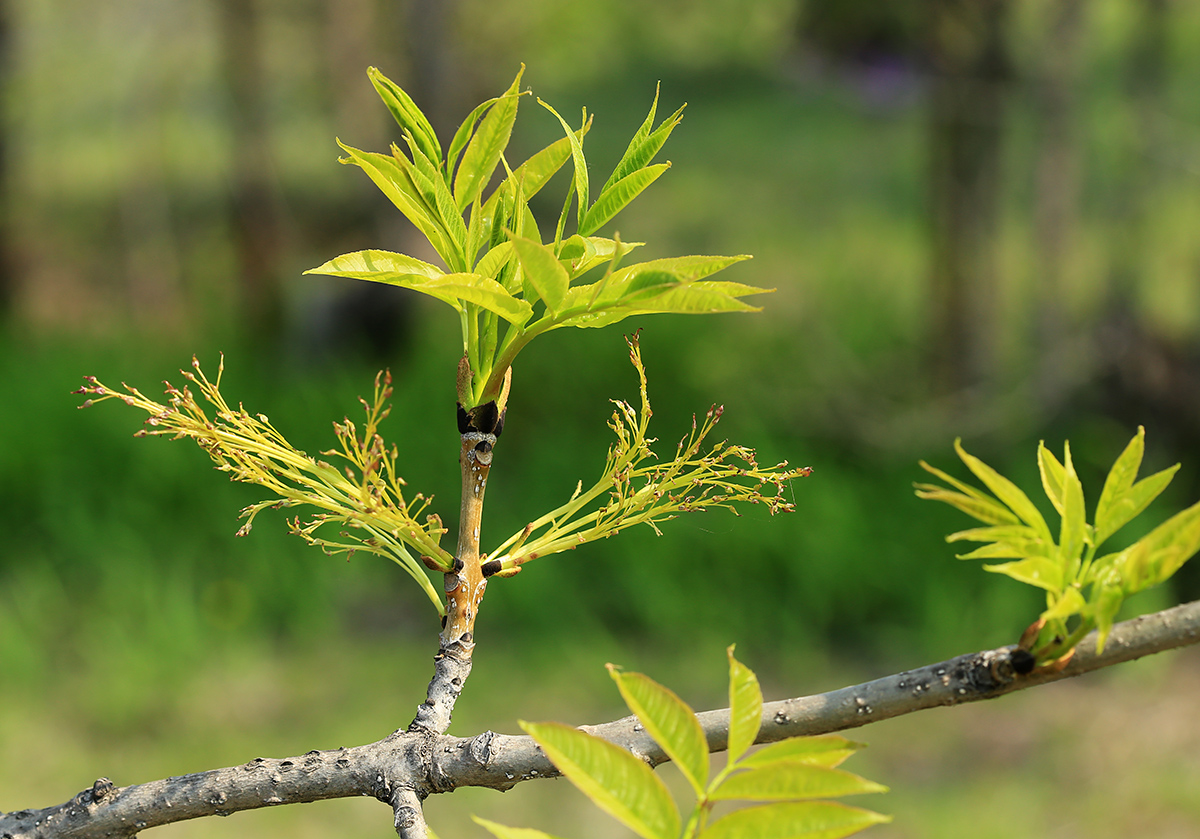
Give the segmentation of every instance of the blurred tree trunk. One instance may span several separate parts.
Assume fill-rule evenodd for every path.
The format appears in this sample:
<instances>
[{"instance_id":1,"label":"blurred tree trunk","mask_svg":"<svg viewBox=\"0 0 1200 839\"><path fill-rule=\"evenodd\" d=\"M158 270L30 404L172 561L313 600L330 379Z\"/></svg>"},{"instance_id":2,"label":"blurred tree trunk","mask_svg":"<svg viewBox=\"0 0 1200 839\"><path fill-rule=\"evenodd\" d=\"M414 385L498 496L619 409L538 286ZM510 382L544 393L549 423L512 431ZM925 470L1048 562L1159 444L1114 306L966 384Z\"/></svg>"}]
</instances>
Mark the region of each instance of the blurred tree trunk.
<instances>
[{"instance_id":1,"label":"blurred tree trunk","mask_svg":"<svg viewBox=\"0 0 1200 839\"><path fill-rule=\"evenodd\" d=\"M0 151L0 320L6 320L11 312L18 289L12 239L13 217L15 209L12 197L13 180L11 174L10 119L11 83L13 76L11 18L11 4L6 0L0 0L0 93Z\"/></svg>"},{"instance_id":2,"label":"blurred tree trunk","mask_svg":"<svg viewBox=\"0 0 1200 839\"><path fill-rule=\"evenodd\" d=\"M1142 16L1133 37L1126 85L1136 124L1136 132L1130 144L1122 181L1117 189L1119 214L1113 221L1116 247L1113 256L1112 280L1109 290L1109 307L1126 310L1132 303L1145 248L1146 208L1160 180L1159 161L1163 159L1165 143L1163 135L1166 91L1169 26L1168 0L1141 0L1136 6Z\"/></svg>"},{"instance_id":3,"label":"blurred tree trunk","mask_svg":"<svg viewBox=\"0 0 1200 839\"><path fill-rule=\"evenodd\" d=\"M929 184L932 231L932 370L937 391L954 393L988 384L994 375L996 363L997 242L1001 180L1001 158L1008 83L1010 74L1005 39L1009 0L927 0L928 55L932 72L931 89Z\"/></svg>"},{"instance_id":4,"label":"blurred tree trunk","mask_svg":"<svg viewBox=\"0 0 1200 839\"><path fill-rule=\"evenodd\" d=\"M1191 403L1190 392L1177 388L1181 366L1172 347L1146 325L1137 312L1136 289L1145 267L1148 208L1161 179L1159 162L1165 154L1163 114L1165 108L1169 23L1168 0L1145 0L1137 5L1141 16L1132 38L1126 85L1135 125L1114 190L1116 212L1110 220L1113 246L1105 312L1097 340L1102 355L1100 362L1110 405L1117 410L1156 416L1160 425L1177 429L1183 419L1195 414L1194 407L1180 411L1180 401Z\"/></svg>"},{"instance_id":5,"label":"blurred tree trunk","mask_svg":"<svg viewBox=\"0 0 1200 839\"><path fill-rule=\"evenodd\" d=\"M230 104L230 116L233 145L233 169L230 193L233 236L241 277L243 324L255 340L271 340L280 330L282 310L280 268L282 221L273 169L268 127L258 0L217 0L224 81Z\"/></svg>"},{"instance_id":6,"label":"blurred tree trunk","mask_svg":"<svg viewBox=\"0 0 1200 839\"><path fill-rule=\"evenodd\" d=\"M1079 57L1086 7L1085 0L1059 0L1044 7L1047 17L1031 87L1033 105L1039 132L1035 163L1034 232L1037 246L1036 275L1034 292L1036 389L1039 403L1047 410L1062 400L1071 381L1080 375L1073 347L1077 342L1068 321L1064 295L1070 257L1077 230L1080 191L1079 152L1076 127Z\"/></svg>"}]
</instances>

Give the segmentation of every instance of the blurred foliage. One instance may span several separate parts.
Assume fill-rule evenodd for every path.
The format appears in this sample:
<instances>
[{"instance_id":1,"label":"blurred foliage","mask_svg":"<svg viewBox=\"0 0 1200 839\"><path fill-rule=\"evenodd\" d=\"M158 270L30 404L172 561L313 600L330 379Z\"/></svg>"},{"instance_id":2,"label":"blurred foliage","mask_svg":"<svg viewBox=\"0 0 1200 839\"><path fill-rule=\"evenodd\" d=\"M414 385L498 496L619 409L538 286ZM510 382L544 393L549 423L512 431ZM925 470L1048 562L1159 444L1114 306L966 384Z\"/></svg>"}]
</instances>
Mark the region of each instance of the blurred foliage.
<instances>
[{"instance_id":1,"label":"blurred foliage","mask_svg":"<svg viewBox=\"0 0 1200 839\"><path fill-rule=\"evenodd\" d=\"M382 245L402 252L412 240L397 212L361 178L336 165L335 136L358 147L385 147L392 137L364 74L367 64L436 92L454 125L474 102L503 88L523 60L529 82L564 115L586 104L599 117L586 142L598 171L610 171L661 82L664 107L690 102L669 153L674 167L622 218L621 237L657 243L647 259L682 252L755 254L730 280L779 289L761 315L629 320L638 329L660 428L685 428L692 412L723 402L722 433L815 473L794 486L795 516L687 517L661 539L646 529L538 564L492 592L481 616L478 679L515 661L487 663L490 642L551 675L558 655L628 662L648 645L679 660L734 642L767 683L803 691L795 672L822 672L823 655L914 663L1013 640L1042 606L1036 592L954 562L940 535L958 528L956 512L911 497L918 459L938 457L954 437L1020 485L1036 486L1035 442L1058 448L1069 435L1083 485L1096 485L1138 424L1147 427L1146 471L1185 464L1134 540L1200 493L1198 296L1200 5L1169 3L1161 83L1150 98L1129 83L1150 5L1116 0L1089 2L1073 63L1073 163L1079 179L1057 289L1063 341L1049 349L1033 337L1048 280L1035 210L1044 133L1034 101L1051 43L1045 4L1013 1L1008 38L1014 63L999 230L998 373L987 399L935 397L927 372L926 84L918 55L899 49L882 62L806 34L806 3L754 0L691 3L259 1L258 15L272 198L280 223L284 331L265 344L240 320L239 260L229 208L237 156L215 4L13 0L7 85L8 214L16 273L13 305L0 338L0 527L0 673L26 695L86 695L96 724L124 732L166 718L162 697L217 660L341 641L370 650L410 643L429 656L436 623L390 564L358 556L347 565L293 543L267 510L250 537L234 540L237 510L259 498L208 469L203 452L130 437L139 425L127 411L77 413L69 394L86 374L140 385L175 376L195 352L206 365L228 354L227 392L262 411L302 449L329 448L333 421L354 413L381 366L393 370L396 405L382 432L400 444L399 467L453 528L458 488L453 409L458 323L401 291L362 301L341 280L300 275L338 253ZM494 535L518 529L602 466L611 398L636 398L619 335L562 332L529 349L516 376L483 527ZM513 136L527 154L562 136L554 117L542 113ZM1197 596L1196 569L1184 567L1167 599ZM695 603L722 602L720 623ZM459 722L479 710L468 690Z\"/></svg>"},{"instance_id":2,"label":"blurred foliage","mask_svg":"<svg viewBox=\"0 0 1200 839\"><path fill-rule=\"evenodd\" d=\"M1004 225L1004 377L996 400L968 413L930 401L921 352L926 302L920 73L904 69L888 103L877 99L870 70L851 62L813 71L791 39L821 8L748 0L656 7L535 4L526 12L460 1L440 24L449 55L470 48L473 58L455 77L462 88L508 77L520 53L564 113L584 100L603 115L587 142L604 171L654 95L649 72L664 77L664 97L693 100L654 201L631 207L623 229L671 251L754 252L736 279L780 287L764 314L699 324L682 318L646 324L646 359L665 427L718 400L729 406L723 427L733 438L759 441L764 456L815 466L815 478L795 493L800 512L790 521L689 522L667 540L643 534L540 569L489 602L489 620L534 637L567 619L618 634L664 633L679 643L702 624L688 604L701 595L745 598L744 617L713 630L725 638L785 634L889 654L911 644L930 645L948 629L999 643L1027 603L1019 592L984 589L943 557L944 518L905 497L918 458L962 432L1002 467L1010 444L1065 429L1109 443L1128 435L1122 423L1140 419L1151 431L1150 464L1188 458L1189 439L1165 416L1126 416L1087 381L1070 409L1040 410L1033 400L1029 329L1037 263L1028 207L1036 128L1021 107L1012 121ZM65 395L77 373L141 382L169 376L191 354L240 347L234 254L223 204L230 174L229 100L219 84L220 47L208 4L181 2L146 19L133 4L43 2L14 5L17 56L11 95L20 280L5 356L11 393L3 409L11 428L38 417L36 432L3 449L10 551L0 565L8 598L54 602L110 614L125 585L140 588L172 644L223 623L246 630L292 633L354 612L351 577L380 573L363 562L350 574L316 555L272 562L286 548L266 526L234 544L226 540L243 492L202 474L197 459L148 443L133 448L120 417L77 417ZM287 218L286 303L291 325L279 346L240 366L244 395L317 449L329 446L328 424L351 411L379 366L390 365L399 380L395 429L405 473L453 498L453 470L434 454L453 424L403 412L403 389L420 405L441 391L452 402L453 322L396 292L388 304L405 313L382 359L360 324L338 325L340 281L300 277L300 270L346 247L407 236L369 188L334 165L340 76L302 49L356 36L383 67L416 63L385 42L416 9L358 1L338 14L315 3L297 15L265 2L260 7L273 172ZM488 526L514 527L599 465L609 397L629 396L620 344L595 335L555 335L553 348L534 348L517 384ZM1080 56L1079 140L1085 187L1064 290L1071 325L1093 322L1102 310L1112 225L1123 222L1117 190L1143 163L1129 158L1137 121L1120 78L1137 10L1114 0L1093 7ZM1185 94L1199 67L1185 46L1200 35L1200 13L1173 7L1167 160L1154 162L1184 175L1155 181L1133 306L1150 333L1185 342L1194 328L1191 219L1200 213L1185 151L1194 104ZM662 553L674 584L660 587L622 558L648 549ZM593 56L557 54L563 40L545 36L591 20ZM533 150L561 133L545 114L517 142ZM1039 11L1018 5L1013 43L1039 31ZM513 20L513 37L500 44L489 21ZM23 607L20 636L47 632ZM386 129L359 117L363 143ZM21 642L5 655L41 660ZM182 600L167 610L152 607L159 596ZM371 96L360 66L355 84ZM352 13L378 26L346 23Z\"/></svg>"}]
</instances>

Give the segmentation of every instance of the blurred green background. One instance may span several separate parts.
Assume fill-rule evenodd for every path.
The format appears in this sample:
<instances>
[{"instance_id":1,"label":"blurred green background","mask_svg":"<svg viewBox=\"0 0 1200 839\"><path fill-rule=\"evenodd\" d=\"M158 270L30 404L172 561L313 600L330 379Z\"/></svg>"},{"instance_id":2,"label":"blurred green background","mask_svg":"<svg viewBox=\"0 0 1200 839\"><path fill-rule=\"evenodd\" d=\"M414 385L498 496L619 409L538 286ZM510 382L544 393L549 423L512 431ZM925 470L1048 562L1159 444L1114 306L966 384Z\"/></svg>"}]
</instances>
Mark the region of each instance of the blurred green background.
<instances>
[{"instance_id":1,"label":"blurred green background","mask_svg":"<svg viewBox=\"0 0 1200 839\"><path fill-rule=\"evenodd\" d=\"M492 586L478 628L477 663L451 732L514 731L517 717L593 722L622 714L603 662L649 671L699 708L723 705L725 645L761 674L770 699L815 692L1014 639L1040 608L1038 593L955 560L943 537L966 520L911 495L922 458L955 472L953 438L1034 491L1036 440L1070 441L1089 496L1138 424L1147 426L1147 470L1185 463L1143 530L1200 495L1200 6L1164 0L925 0L890 4L861 0L575 0L6 0L0 3L0 383L0 810L57 804L105 774L121 785L273 755L368 742L408 723L431 672L437 617L401 571L378 559L331 560L285 534L281 517L265 514L249 537L235 540L237 510L261 495L214 472L198 448L131 437L143 418L113 402L80 413L70 393L87 373L155 395L196 353L210 371L226 352L225 396L266 414L301 449L322 450L381 366L396 376L395 408L383 432L400 446L402 474L454 525L458 481L453 401L458 327L450 313L409 293L300 273L350 249L420 249L415 233L359 171L337 166L335 140L381 150L397 133L364 75L371 64L406 87L446 135L475 103L501 92L524 61L527 85L566 116L588 106L593 177L605 178L662 82L662 110L689 105L664 154L675 166L615 226L649 255L752 253L727 279L779 289L754 316L632 318L618 330L558 332L532 345L516 368L508 423L488 496L484 549L563 499L602 466L611 399L637 396L620 333L641 327L657 433L665 451L712 402L725 404L722 435L816 472L793 486L796 515L688 518L544 561ZM935 711L861 731L874 746L854 767L896 790L869 805L898 817L875 837L1056 836L1200 835L1200 730L1194 710L1200 658L1182 653L974 708ZM470 790L429 803L430 822L445 836L480 835L468 813L582 837L620 835L572 790L550 783L504 795ZM326 803L162 828L172 836L392 835L387 812L374 801ZM554 118L525 99L513 145L526 154L559 135ZM1129 609L1147 611L1200 594L1200 569L1185 567L1171 589L1146 594ZM556 214L562 193L549 188L541 212Z\"/></svg>"}]
</instances>

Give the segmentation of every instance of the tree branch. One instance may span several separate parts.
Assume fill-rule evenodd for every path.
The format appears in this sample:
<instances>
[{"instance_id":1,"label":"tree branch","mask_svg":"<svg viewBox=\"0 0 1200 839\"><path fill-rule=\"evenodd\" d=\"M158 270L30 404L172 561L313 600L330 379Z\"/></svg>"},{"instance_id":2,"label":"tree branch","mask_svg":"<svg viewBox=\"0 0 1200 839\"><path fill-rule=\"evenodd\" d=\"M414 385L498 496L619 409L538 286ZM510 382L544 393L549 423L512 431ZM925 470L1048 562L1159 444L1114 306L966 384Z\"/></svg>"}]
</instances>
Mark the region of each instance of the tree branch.
<instances>
[{"instance_id":1,"label":"tree branch","mask_svg":"<svg viewBox=\"0 0 1200 839\"><path fill-rule=\"evenodd\" d=\"M7 839L130 837L147 828L188 819L277 805L364 795L373 796L391 806L401 839L422 839L427 835L419 804L426 796L470 785L506 790L523 781L559 774L530 737L485 733L466 739L420 731L396 732L376 743L360 747L310 752L283 760L257 758L244 765L118 788L103 778L62 805L0 814L0 837ZM1014 665L1014 646L978 652L824 694L767 703L757 743L767 743L793 736L839 731L928 708L988 699L1200 641L1200 600L1115 625L1103 652L1096 652L1096 633L1086 636L1068 665L1060 671L1040 670L1022 676ZM633 752L654 766L666 761L666 755L631 716L617 721L582 728ZM725 749L728 730L728 708L698 714L712 752Z\"/></svg>"}]
</instances>

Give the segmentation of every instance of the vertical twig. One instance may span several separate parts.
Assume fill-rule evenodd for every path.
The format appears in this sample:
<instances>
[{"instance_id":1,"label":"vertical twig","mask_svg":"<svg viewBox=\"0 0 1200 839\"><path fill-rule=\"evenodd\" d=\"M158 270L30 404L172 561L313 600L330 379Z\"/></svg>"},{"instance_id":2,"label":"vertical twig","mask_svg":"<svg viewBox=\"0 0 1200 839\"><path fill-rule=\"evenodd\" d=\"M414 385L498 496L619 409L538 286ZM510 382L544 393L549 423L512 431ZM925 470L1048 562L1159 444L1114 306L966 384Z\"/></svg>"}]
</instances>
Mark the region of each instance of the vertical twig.
<instances>
[{"instance_id":1,"label":"vertical twig","mask_svg":"<svg viewBox=\"0 0 1200 839\"><path fill-rule=\"evenodd\" d=\"M427 839L428 833L421 806L421 798L414 788L407 786L398 786L392 796L391 803L394 815L394 825L397 835L402 839Z\"/></svg>"},{"instance_id":2,"label":"vertical twig","mask_svg":"<svg viewBox=\"0 0 1200 839\"><path fill-rule=\"evenodd\" d=\"M409 731L420 729L436 734L444 734L449 728L453 708L471 669L474 644L474 623L488 581L481 568L480 531L484 496L495 444L503 427L508 388L508 378L499 403L491 400L468 411L459 406L460 464L462 479L462 496L458 544L454 569L445 575L447 606L438 653L435 657L435 674L429 685L426 701L420 706Z\"/></svg>"}]
</instances>

